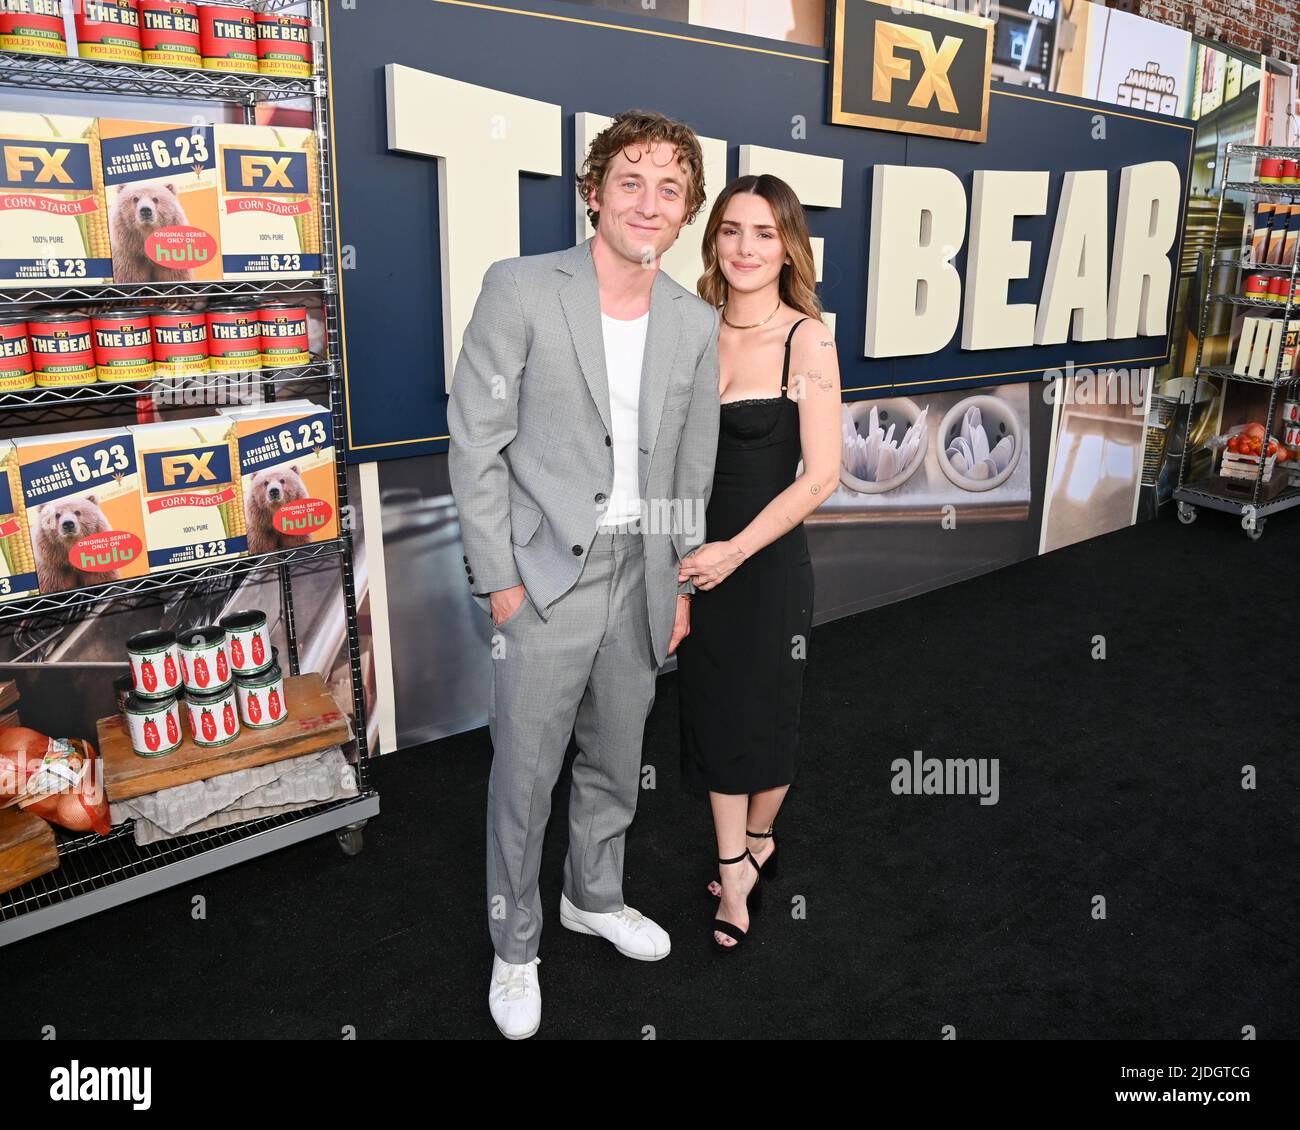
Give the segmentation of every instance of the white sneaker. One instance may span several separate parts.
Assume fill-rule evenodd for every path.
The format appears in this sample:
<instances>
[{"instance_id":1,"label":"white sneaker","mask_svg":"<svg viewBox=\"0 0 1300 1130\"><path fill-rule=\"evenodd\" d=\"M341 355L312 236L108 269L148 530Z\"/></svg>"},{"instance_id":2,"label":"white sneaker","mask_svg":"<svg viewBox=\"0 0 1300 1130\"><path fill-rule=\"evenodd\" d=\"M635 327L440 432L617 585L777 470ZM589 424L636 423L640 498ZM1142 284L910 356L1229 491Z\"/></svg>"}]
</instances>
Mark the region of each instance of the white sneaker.
<instances>
[{"instance_id":1,"label":"white sneaker","mask_svg":"<svg viewBox=\"0 0 1300 1130\"><path fill-rule=\"evenodd\" d=\"M489 1003L493 1019L504 1036L513 1040L529 1038L536 1033L540 1025L541 998L537 969L541 962L538 957L524 964L506 963L494 954L494 959L489 995Z\"/></svg>"},{"instance_id":2,"label":"white sneaker","mask_svg":"<svg viewBox=\"0 0 1300 1130\"><path fill-rule=\"evenodd\" d=\"M627 905L618 911L605 913L593 913L580 910L562 893L560 911L560 921L563 926L578 933L601 936L610 941L622 955L638 960L653 961L666 957L670 951L670 941L668 933L653 921Z\"/></svg>"}]
</instances>

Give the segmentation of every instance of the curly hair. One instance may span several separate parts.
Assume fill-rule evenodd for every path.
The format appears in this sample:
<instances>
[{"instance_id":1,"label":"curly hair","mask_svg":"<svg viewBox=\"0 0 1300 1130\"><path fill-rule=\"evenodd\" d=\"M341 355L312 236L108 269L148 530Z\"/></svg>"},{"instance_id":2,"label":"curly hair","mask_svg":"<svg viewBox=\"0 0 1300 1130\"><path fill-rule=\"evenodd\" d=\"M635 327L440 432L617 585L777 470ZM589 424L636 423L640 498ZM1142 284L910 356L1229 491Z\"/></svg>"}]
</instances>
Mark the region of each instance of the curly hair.
<instances>
[{"instance_id":1,"label":"curly hair","mask_svg":"<svg viewBox=\"0 0 1300 1130\"><path fill-rule=\"evenodd\" d=\"M770 174L740 176L727 185L714 201L702 240L704 271L697 283L697 293L712 306L719 307L727 302L729 289L717 253L717 238L729 201L739 193L751 193L767 200L776 221L778 234L792 263L782 266L779 278L779 296L785 304L811 317L821 317L822 309L816 290L816 271L804 209L793 189L784 181Z\"/></svg>"},{"instance_id":2,"label":"curly hair","mask_svg":"<svg viewBox=\"0 0 1300 1130\"><path fill-rule=\"evenodd\" d=\"M601 189L611 161L621 151L661 141L674 145L676 157L687 173L686 194L686 223L691 223L702 208L705 200L703 157L697 137L688 125L656 112L630 109L617 114L609 125L593 139L582 167L576 176L576 186L581 199L587 206L587 214L594 229L598 226L599 214L588 204L593 190Z\"/></svg>"}]
</instances>

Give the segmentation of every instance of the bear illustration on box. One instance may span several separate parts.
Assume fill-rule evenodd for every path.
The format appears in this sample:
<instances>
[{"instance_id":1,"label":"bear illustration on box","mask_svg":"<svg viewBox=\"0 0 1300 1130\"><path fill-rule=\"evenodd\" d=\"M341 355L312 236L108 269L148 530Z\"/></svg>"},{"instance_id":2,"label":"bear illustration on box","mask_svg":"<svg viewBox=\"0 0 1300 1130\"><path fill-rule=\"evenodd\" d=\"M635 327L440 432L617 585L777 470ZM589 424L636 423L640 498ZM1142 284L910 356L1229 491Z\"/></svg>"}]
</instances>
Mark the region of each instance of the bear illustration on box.
<instances>
[{"instance_id":1,"label":"bear illustration on box","mask_svg":"<svg viewBox=\"0 0 1300 1130\"><path fill-rule=\"evenodd\" d=\"M246 492L246 519L249 554L257 554L296 548L311 543L311 535L284 534L275 526L275 518L283 505L311 497L295 463L287 467L275 466L257 472Z\"/></svg>"},{"instance_id":2,"label":"bear illustration on box","mask_svg":"<svg viewBox=\"0 0 1300 1130\"><path fill-rule=\"evenodd\" d=\"M188 226L188 220L179 199L174 184L144 182L124 187L112 207L110 222L114 282L122 283L191 281L194 273L189 269L173 269L154 262L146 255L146 241L159 229Z\"/></svg>"},{"instance_id":3,"label":"bear illustration on box","mask_svg":"<svg viewBox=\"0 0 1300 1130\"><path fill-rule=\"evenodd\" d=\"M46 502L40 506L38 526L33 536L39 591L46 594L118 581L118 571L90 572L75 567L70 559L71 549L81 538L110 531L112 527L101 508L94 492Z\"/></svg>"}]
</instances>

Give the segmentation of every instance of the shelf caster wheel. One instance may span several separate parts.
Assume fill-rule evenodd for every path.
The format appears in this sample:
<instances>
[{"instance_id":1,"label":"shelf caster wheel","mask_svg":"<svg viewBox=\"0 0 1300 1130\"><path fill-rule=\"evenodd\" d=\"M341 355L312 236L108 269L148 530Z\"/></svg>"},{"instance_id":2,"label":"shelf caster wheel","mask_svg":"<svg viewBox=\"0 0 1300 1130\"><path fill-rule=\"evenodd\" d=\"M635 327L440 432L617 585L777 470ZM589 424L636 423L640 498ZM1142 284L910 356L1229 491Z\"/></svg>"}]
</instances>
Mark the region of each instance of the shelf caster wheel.
<instances>
[{"instance_id":1,"label":"shelf caster wheel","mask_svg":"<svg viewBox=\"0 0 1300 1130\"><path fill-rule=\"evenodd\" d=\"M1182 524L1189 525L1195 522L1198 516L1198 510L1194 506L1180 500L1177 504L1177 513L1178 519Z\"/></svg>"},{"instance_id":2,"label":"shelf caster wheel","mask_svg":"<svg viewBox=\"0 0 1300 1130\"><path fill-rule=\"evenodd\" d=\"M1256 519L1248 524L1246 519L1243 519L1243 527L1248 537L1253 541L1257 541L1261 539L1264 531L1264 519Z\"/></svg>"},{"instance_id":3,"label":"shelf caster wheel","mask_svg":"<svg viewBox=\"0 0 1300 1130\"><path fill-rule=\"evenodd\" d=\"M344 854L349 857L354 857L360 854L364 846L363 837L364 823L337 830L336 837Z\"/></svg>"}]
</instances>

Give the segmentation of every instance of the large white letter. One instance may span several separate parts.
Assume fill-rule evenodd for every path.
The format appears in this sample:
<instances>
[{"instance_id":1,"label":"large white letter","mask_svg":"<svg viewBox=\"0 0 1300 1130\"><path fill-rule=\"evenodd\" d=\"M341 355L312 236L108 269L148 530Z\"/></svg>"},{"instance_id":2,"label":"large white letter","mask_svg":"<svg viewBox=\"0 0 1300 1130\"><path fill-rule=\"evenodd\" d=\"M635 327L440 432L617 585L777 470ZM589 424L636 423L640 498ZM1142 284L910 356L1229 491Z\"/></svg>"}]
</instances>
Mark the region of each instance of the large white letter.
<instances>
[{"instance_id":1,"label":"large white letter","mask_svg":"<svg viewBox=\"0 0 1300 1130\"><path fill-rule=\"evenodd\" d=\"M961 313L961 279L950 261L963 244L967 211L964 189L956 174L939 168L878 165L874 166L868 271L865 354L874 357L935 353L947 344L956 329Z\"/></svg>"},{"instance_id":2,"label":"large white letter","mask_svg":"<svg viewBox=\"0 0 1300 1130\"><path fill-rule=\"evenodd\" d=\"M494 261L519 255L519 174L523 171L556 176L562 172L561 107L391 63L386 68L389 149L437 158L439 192L445 380L450 391L455 360L485 272Z\"/></svg>"},{"instance_id":3,"label":"large white letter","mask_svg":"<svg viewBox=\"0 0 1300 1130\"><path fill-rule=\"evenodd\" d=\"M1065 343L1073 314L1073 341L1103 340L1107 334L1107 192L1108 176L1106 170L1068 171L1064 178L1035 332L1035 345Z\"/></svg>"},{"instance_id":4,"label":"large white letter","mask_svg":"<svg viewBox=\"0 0 1300 1130\"><path fill-rule=\"evenodd\" d=\"M1173 271L1168 256L1176 235L1181 191L1178 169L1172 162L1160 161L1128 166L1122 169L1115 242L1113 248L1108 313L1108 334L1111 339L1163 334L1166 329L1166 316Z\"/></svg>"},{"instance_id":5,"label":"large white letter","mask_svg":"<svg viewBox=\"0 0 1300 1130\"><path fill-rule=\"evenodd\" d=\"M963 319L962 348L985 349L1031 346L1036 308L1032 303L1007 304L1009 280L1027 278L1031 255L1030 241L1013 239L1013 226L1016 215L1042 215L1046 210L1049 175L1044 171L1000 171L978 170L974 172L971 208L971 239L967 262L967 284Z\"/></svg>"}]
</instances>

